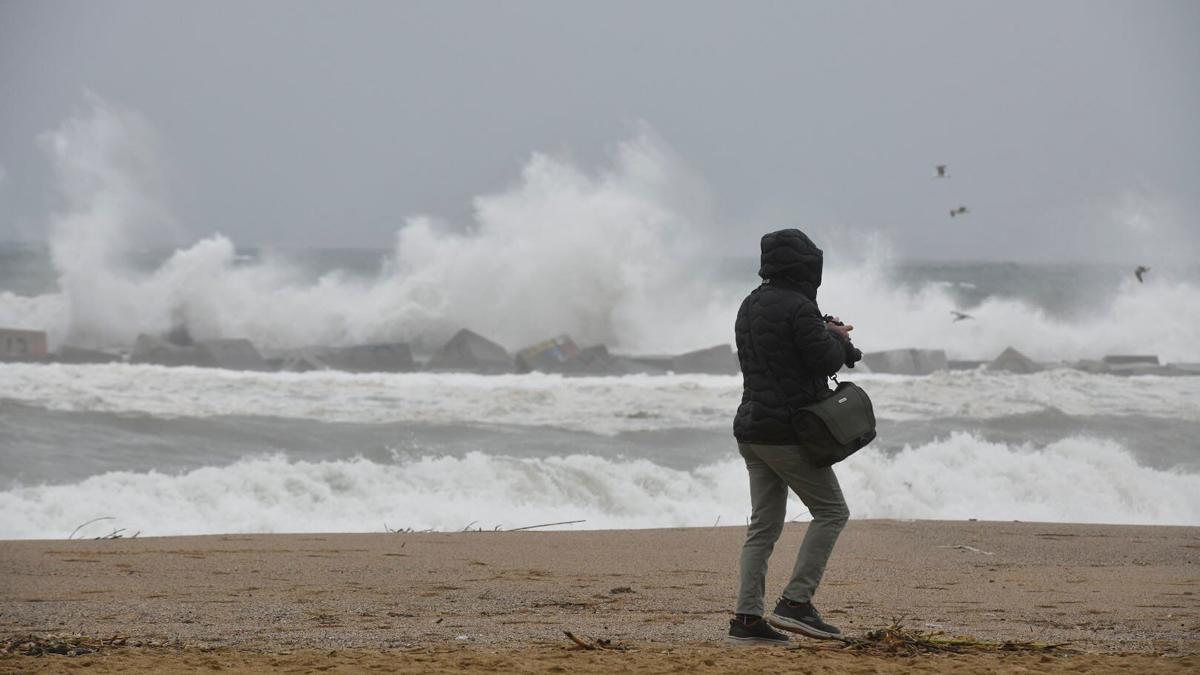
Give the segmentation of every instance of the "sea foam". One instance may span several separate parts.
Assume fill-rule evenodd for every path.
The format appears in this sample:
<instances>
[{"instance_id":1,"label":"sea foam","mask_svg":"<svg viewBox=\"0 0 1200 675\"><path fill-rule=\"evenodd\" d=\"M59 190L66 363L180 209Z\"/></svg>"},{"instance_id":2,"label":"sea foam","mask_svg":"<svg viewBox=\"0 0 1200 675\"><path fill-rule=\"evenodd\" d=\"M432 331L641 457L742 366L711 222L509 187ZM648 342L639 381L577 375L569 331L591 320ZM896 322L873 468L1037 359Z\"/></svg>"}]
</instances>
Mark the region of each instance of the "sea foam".
<instances>
[{"instance_id":1,"label":"sea foam","mask_svg":"<svg viewBox=\"0 0 1200 675\"><path fill-rule=\"evenodd\" d=\"M541 374L488 376L465 374L355 374L335 372L262 373L136 365L67 365L1 364L4 398L53 410L114 413L168 418L246 415L347 423L498 424L526 427L550 427L603 435L671 429L729 429L743 391L740 376L682 375L571 378ZM936 418L985 419L1052 411L1074 416L1134 415L1200 422L1200 377L1119 377L1062 369L1027 375L965 371L943 372L923 377L847 373L872 394L877 418L904 421Z\"/></svg>"},{"instance_id":2,"label":"sea foam","mask_svg":"<svg viewBox=\"0 0 1200 675\"><path fill-rule=\"evenodd\" d=\"M125 471L101 474L70 485L15 487L0 493L0 538L65 538L77 525L102 515L116 518L88 527L83 536L97 536L117 527L146 536L200 533L326 531L365 532L404 528L456 531L468 526L491 530L570 520L586 520L574 528L595 529L743 525L750 511L746 473L740 458L734 457L688 471L667 468L643 459L606 459L584 454L535 459L470 453L460 457L430 456L380 463L362 459L311 462L291 461L282 454L242 459L228 466L203 468L176 475ZM979 519L1100 523L1200 525L1200 476L1140 467L1126 449L1109 441L1074 436L1042 447L991 443L961 432L946 438L889 455L868 448L836 467L853 518ZM807 519L802 505L792 497L787 518Z\"/></svg>"}]
</instances>

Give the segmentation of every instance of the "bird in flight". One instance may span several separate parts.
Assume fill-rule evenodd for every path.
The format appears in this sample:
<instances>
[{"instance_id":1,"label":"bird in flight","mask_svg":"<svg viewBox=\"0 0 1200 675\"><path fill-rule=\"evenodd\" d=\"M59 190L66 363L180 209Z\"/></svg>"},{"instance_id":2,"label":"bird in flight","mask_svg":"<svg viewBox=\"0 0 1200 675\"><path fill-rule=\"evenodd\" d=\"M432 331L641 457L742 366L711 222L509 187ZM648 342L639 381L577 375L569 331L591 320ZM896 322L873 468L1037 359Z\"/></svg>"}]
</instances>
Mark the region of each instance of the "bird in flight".
<instances>
[{"instance_id":1,"label":"bird in flight","mask_svg":"<svg viewBox=\"0 0 1200 675\"><path fill-rule=\"evenodd\" d=\"M946 178L950 176L946 171L948 165L943 164L935 166L935 173L933 178Z\"/></svg>"},{"instance_id":2,"label":"bird in flight","mask_svg":"<svg viewBox=\"0 0 1200 675\"><path fill-rule=\"evenodd\" d=\"M1139 283L1144 283L1143 277L1145 273L1150 271L1149 267L1139 265L1136 269L1134 273Z\"/></svg>"},{"instance_id":3,"label":"bird in flight","mask_svg":"<svg viewBox=\"0 0 1200 675\"><path fill-rule=\"evenodd\" d=\"M955 217L959 215L964 215L970 212L966 206L960 206L950 210L949 214L951 217Z\"/></svg>"},{"instance_id":4,"label":"bird in flight","mask_svg":"<svg viewBox=\"0 0 1200 675\"><path fill-rule=\"evenodd\" d=\"M969 319L973 319L973 316L960 311L955 310L951 310L950 314L951 313L954 317L953 321L956 322Z\"/></svg>"}]
</instances>

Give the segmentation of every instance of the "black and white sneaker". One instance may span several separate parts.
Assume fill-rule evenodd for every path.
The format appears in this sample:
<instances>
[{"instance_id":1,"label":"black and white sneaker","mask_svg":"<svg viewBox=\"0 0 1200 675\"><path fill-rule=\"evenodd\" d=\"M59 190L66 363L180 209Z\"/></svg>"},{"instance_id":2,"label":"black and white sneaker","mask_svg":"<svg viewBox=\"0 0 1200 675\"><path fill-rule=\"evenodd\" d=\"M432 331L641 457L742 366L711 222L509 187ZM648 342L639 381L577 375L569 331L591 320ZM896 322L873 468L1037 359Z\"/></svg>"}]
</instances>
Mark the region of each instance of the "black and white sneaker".
<instances>
[{"instance_id":1,"label":"black and white sneaker","mask_svg":"<svg viewBox=\"0 0 1200 675\"><path fill-rule=\"evenodd\" d=\"M790 641L787 635L773 629L762 617L739 614L730 620L730 627L725 641L738 644L751 644L755 643L772 644L786 644Z\"/></svg>"},{"instance_id":2,"label":"black and white sneaker","mask_svg":"<svg viewBox=\"0 0 1200 675\"><path fill-rule=\"evenodd\" d=\"M823 621L820 615L810 602L795 602L782 597L768 620L771 624L778 628L816 638L829 639L837 639L842 637L842 633L838 628Z\"/></svg>"}]
</instances>

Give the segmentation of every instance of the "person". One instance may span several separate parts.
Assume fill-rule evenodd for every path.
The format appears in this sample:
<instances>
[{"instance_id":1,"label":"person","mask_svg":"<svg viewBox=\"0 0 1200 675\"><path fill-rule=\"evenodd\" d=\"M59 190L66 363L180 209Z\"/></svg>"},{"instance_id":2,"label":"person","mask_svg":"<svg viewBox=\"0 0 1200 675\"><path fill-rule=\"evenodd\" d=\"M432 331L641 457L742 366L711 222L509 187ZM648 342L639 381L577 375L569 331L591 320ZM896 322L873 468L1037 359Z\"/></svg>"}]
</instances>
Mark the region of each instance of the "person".
<instances>
[{"instance_id":1,"label":"person","mask_svg":"<svg viewBox=\"0 0 1200 675\"><path fill-rule=\"evenodd\" d=\"M822 279L823 253L800 229L786 229L764 235L761 240L760 284L740 305L735 325L736 345L743 378L743 395L733 423L734 436L749 473L752 513L740 558L740 580L735 617L730 620L728 641L786 643L789 637L775 628L818 638L840 638L840 629L824 621L812 602L831 553L850 514L832 467L816 467L805 458L804 441L793 428L791 411L829 395L828 377L862 357L848 336L853 327L821 314L815 299ZM798 495L812 517L800 548L791 577L769 618L764 616L764 596L768 560L783 529L789 488Z\"/></svg>"}]
</instances>

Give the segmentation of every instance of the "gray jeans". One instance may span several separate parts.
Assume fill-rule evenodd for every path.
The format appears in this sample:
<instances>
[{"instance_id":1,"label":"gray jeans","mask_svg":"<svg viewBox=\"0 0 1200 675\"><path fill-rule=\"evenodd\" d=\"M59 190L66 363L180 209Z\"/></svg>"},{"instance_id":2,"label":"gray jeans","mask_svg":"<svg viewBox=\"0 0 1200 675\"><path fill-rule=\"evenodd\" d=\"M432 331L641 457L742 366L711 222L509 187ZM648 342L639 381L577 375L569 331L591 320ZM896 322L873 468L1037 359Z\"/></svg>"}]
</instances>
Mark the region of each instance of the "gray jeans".
<instances>
[{"instance_id":1,"label":"gray jeans","mask_svg":"<svg viewBox=\"0 0 1200 675\"><path fill-rule=\"evenodd\" d=\"M808 463L798 446L737 443L749 471L752 514L740 560L740 584L736 613L763 616L765 584L769 558L784 527L788 490L793 490L808 509L812 518L801 545L790 581L783 591L783 596L798 602L810 601L819 584L829 557L850 515L832 467L817 468Z\"/></svg>"}]
</instances>

